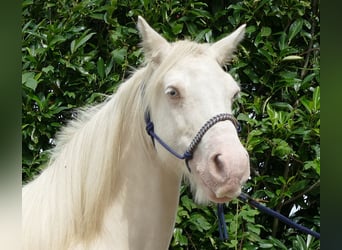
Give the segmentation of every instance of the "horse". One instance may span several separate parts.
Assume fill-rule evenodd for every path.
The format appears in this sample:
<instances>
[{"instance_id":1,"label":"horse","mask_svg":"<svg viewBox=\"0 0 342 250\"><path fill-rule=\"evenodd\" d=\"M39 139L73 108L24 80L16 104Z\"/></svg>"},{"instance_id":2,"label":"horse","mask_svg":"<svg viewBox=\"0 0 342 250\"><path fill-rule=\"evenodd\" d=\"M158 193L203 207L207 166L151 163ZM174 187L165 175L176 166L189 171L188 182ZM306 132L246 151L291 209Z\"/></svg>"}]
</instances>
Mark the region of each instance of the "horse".
<instances>
[{"instance_id":1,"label":"horse","mask_svg":"<svg viewBox=\"0 0 342 250\"><path fill-rule=\"evenodd\" d=\"M173 231L179 199L182 178L188 179L196 202L204 204L211 202L220 204L230 201L239 195L242 187L250 176L249 156L239 139L236 128L237 122L232 113L232 104L240 89L239 84L223 69L231 59L245 32L245 25L241 26L233 32L214 43L199 43L188 40L169 42L154 30L140 15L136 25L142 40L141 44L145 62L129 76L119 87L116 92L101 103L80 110L78 116L70 122L59 132L47 166L38 177L23 187L22 209L23 231L23 249L33 250L90 249L168 249Z\"/></svg>"}]
</instances>

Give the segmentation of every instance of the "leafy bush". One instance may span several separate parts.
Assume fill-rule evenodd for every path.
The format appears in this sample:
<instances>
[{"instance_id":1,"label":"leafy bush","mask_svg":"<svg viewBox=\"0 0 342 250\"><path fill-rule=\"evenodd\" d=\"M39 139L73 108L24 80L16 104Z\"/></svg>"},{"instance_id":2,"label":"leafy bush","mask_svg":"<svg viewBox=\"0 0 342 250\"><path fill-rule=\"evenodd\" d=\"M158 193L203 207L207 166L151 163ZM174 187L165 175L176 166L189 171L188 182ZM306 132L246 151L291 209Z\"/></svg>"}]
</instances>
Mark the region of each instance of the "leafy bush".
<instances>
[{"instance_id":1,"label":"leafy bush","mask_svg":"<svg viewBox=\"0 0 342 250\"><path fill-rule=\"evenodd\" d=\"M132 69L142 63L142 52L138 46L139 38L135 27L138 14L144 16L158 32L170 41L187 38L202 42L212 42L232 31L243 23L247 23L247 35L228 71L241 83L242 93L235 106L235 113L244 126L240 136L250 155L252 175L244 191L261 202L300 223L315 230L320 230L320 106L319 67L320 56L319 45L319 1L313 0L208 1L184 1L172 0L168 1L146 0L141 1L99 0L70 1L62 0L24 0L23 5L22 44L23 88L22 97L23 183L29 182L47 161L47 150L54 146L54 135L66 121L74 117L75 108L101 101L105 95L111 94ZM320 249L319 241L297 232L274 219L236 200L227 204L225 217L229 228L230 239L226 242L218 240L216 206L200 206L193 203L186 184L182 189L175 230L170 249L220 249L229 247L235 249Z\"/></svg>"}]
</instances>

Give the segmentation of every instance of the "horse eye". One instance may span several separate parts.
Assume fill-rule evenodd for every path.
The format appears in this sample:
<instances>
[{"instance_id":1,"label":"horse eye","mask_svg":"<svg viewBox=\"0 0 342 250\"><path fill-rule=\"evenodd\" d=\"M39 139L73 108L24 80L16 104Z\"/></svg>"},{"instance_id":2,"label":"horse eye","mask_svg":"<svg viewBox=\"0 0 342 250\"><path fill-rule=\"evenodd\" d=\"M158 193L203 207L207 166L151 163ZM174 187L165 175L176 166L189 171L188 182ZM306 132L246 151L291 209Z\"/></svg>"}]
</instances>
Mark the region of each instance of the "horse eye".
<instances>
[{"instance_id":1,"label":"horse eye","mask_svg":"<svg viewBox=\"0 0 342 250\"><path fill-rule=\"evenodd\" d=\"M172 98L177 98L179 97L179 93L178 90L172 87L169 87L168 89L167 87L166 94Z\"/></svg>"}]
</instances>

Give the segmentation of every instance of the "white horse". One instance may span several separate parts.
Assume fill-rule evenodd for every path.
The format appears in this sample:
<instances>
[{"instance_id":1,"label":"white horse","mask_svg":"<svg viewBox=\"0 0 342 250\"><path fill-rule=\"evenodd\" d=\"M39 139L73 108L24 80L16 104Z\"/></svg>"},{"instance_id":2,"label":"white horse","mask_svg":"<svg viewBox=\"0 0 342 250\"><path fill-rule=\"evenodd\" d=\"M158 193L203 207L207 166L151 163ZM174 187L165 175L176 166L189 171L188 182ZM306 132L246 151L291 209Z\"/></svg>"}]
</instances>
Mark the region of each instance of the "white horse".
<instances>
[{"instance_id":1,"label":"white horse","mask_svg":"<svg viewBox=\"0 0 342 250\"><path fill-rule=\"evenodd\" d=\"M71 122L57 137L57 146L52 153L48 167L33 181L23 188L23 249L35 250L101 249L138 249L159 250L168 248L173 231L178 203L180 183L183 175L189 178L197 202L205 203L210 201L223 204L239 195L242 186L249 176L249 156L239 141L235 126L236 119L231 117L233 97L239 92L239 87L232 77L221 69L229 60L244 35L245 29L244 25L226 37L213 44L200 44L189 41L181 41L169 43L150 27L143 18L138 17L138 25L146 61L144 66L139 69L105 102L94 107L83 110L76 121ZM162 146L155 137L151 138L145 129L146 123L155 125L149 131L151 136L155 134L177 152L185 152L202 126L192 151L185 156L190 172L183 160L178 159ZM221 119L216 115L221 113L228 114Z\"/></svg>"}]
</instances>

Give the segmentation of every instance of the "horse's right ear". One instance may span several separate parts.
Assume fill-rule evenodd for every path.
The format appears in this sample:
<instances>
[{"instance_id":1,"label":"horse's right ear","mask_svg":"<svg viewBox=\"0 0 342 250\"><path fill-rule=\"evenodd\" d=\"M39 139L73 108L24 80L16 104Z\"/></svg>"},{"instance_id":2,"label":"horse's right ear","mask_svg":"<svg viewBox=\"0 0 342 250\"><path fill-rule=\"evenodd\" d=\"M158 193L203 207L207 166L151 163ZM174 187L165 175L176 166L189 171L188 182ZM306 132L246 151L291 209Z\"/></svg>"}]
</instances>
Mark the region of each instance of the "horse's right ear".
<instances>
[{"instance_id":1,"label":"horse's right ear","mask_svg":"<svg viewBox=\"0 0 342 250\"><path fill-rule=\"evenodd\" d=\"M224 38L218 41L211 45L210 49L216 59L220 65L224 66L225 65L231 60L233 53L236 49L237 45L240 43L243 38L245 33L246 25L244 24L237 29L233 32Z\"/></svg>"},{"instance_id":2,"label":"horse's right ear","mask_svg":"<svg viewBox=\"0 0 342 250\"><path fill-rule=\"evenodd\" d=\"M170 45L169 44L166 40L153 29L152 29L146 21L140 16L139 15L138 20L137 27L141 36L142 40L142 46L144 51L145 57L147 61L151 61L155 63L159 64L162 59L163 55L168 49Z\"/></svg>"}]
</instances>

